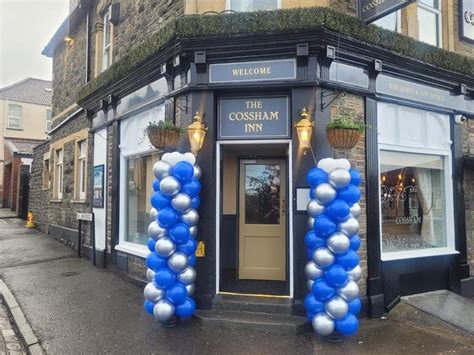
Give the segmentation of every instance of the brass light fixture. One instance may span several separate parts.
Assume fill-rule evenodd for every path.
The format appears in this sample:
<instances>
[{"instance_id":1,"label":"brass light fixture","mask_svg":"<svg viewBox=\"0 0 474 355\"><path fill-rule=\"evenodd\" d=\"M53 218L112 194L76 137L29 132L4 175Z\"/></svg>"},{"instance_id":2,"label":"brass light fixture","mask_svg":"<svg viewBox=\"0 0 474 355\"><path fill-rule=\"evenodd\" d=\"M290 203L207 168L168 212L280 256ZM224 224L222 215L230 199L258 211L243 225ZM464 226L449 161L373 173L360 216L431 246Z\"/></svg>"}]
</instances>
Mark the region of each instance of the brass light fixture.
<instances>
[{"instance_id":1,"label":"brass light fixture","mask_svg":"<svg viewBox=\"0 0 474 355\"><path fill-rule=\"evenodd\" d=\"M314 122L309 119L309 115L305 107L301 112L300 119L295 125L299 141L299 146L303 149L303 153L306 154L306 151L311 148L311 138L314 125Z\"/></svg>"},{"instance_id":2,"label":"brass light fixture","mask_svg":"<svg viewBox=\"0 0 474 355\"><path fill-rule=\"evenodd\" d=\"M201 150L205 137L206 133L208 129L200 114L197 111L193 119L193 123L187 127L189 140L190 141L191 151L196 155Z\"/></svg>"}]
</instances>

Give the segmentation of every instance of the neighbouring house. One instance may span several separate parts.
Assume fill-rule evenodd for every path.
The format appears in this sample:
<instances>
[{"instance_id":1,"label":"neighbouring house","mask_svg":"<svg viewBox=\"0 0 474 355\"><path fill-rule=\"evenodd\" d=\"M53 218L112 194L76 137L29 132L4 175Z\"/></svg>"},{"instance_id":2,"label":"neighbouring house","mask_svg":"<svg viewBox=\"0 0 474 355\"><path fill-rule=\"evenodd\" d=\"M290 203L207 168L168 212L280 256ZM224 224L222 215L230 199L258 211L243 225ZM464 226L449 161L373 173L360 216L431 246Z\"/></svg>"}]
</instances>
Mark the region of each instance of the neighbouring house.
<instances>
[{"instance_id":1,"label":"neighbouring house","mask_svg":"<svg viewBox=\"0 0 474 355\"><path fill-rule=\"evenodd\" d=\"M194 297L199 308L209 310L235 303L239 309L261 312L274 311L302 315L307 286L305 275L308 189L305 174L314 165L313 154L302 154L294 126L305 108L315 124L311 142L315 160L327 157L345 157L363 174L359 237L363 240L359 252L362 275L359 284L365 314L377 318L394 307L403 295L442 289L474 295L474 88L474 35L462 26L461 0L417 1L369 25L356 18L357 1L298 0L240 1L80 1L42 52L53 59L53 119L50 140L34 149L30 203L38 227L75 245L91 258L94 250L98 265L110 267L134 282L145 282L152 172L159 155L143 132L149 121L169 120L186 128L198 112L209 128L197 161L202 169L202 186L197 239L205 246L205 253L196 262L197 277ZM363 138L352 150L333 149L325 135L326 124L343 115L363 123L366 128ZM245 182L248 176L272 187L274 203L262 205L260 209L246 208L246 196L254 193ZM95 237L91 238L88 222L84 224L82 243L77 246L77 212L95 213ZM240 295L263 295L265 302L244 301ZM180 142L180 151L188 151L190 146L187 135ZM274 120L259 119L266 116L279 118ZM103 198L94 200L91 191ZM264 201L269 196L253 196Z\"/></svg>"},{"instance_id":2,"label":"neighbouring house","mask_svg":"<svg viewBox=\"0 0 474 355\"><path fill-rule=\"evenodd\" d=\"M48 132L51 128L51 115L52 85L51 81L29 78L0 89L0 128L1 132L0 139L0 191L2 191L2 206L12 209L24 217L28 208L28 174L31 164L33 147L47 139Z\"/></svg>"}]
</instances>

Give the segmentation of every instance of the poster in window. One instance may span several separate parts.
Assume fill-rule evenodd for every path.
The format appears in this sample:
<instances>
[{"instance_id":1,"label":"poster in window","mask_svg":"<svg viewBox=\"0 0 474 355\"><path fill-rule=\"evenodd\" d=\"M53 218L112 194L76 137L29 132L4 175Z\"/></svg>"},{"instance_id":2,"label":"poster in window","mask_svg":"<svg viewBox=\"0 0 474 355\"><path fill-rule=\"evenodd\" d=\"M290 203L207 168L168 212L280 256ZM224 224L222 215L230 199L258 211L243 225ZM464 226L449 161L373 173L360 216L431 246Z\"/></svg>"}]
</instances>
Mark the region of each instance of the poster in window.
<instances>
[{"instance_id":1,"label":"poster in window","mask_svg":"<svg viewBox=\"0 0 474 355\"><path fill-rule=\"evenodd\" d=\"M98 208L103 208L104 206L104 165L97 165L99 166L94 166L93 176L93 180L94 184L93 185L93 207Z\"/></svg>"}]
</instances>

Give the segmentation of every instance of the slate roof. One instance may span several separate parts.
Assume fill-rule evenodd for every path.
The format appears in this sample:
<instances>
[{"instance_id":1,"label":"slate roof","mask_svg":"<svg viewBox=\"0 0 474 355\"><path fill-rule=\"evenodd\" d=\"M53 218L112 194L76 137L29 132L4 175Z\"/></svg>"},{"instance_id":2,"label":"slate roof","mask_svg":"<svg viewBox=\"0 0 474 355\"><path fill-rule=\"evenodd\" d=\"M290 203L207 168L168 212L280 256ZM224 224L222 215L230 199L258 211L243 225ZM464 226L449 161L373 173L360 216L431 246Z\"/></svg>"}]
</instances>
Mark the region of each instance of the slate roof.
<instances>
[{"instance_id":1,"label":"slate roof","mask_svg":"<svg viewBox=\"0 0 474 355\"><path fill-rule=\"evenodd\" d=\"M44 105L50 106L52 101L52 81L30 78L26 78L18 82L0 89L0 99L6 99L14 101Z\"/></svg>"},{"instance_id":2,"label":"slate roof","mask_svg":"<svg viewBox=\"0 0 474 355\"><path fill-rule=\"evenodd\" d=\"M12 153L15 153L21 155L32 155L33 153L33 149L38 145L46 141L44 140L23 139L19 138L5 138L5 141L4 139L5 144Z\"/></svg>"}]
</instances>

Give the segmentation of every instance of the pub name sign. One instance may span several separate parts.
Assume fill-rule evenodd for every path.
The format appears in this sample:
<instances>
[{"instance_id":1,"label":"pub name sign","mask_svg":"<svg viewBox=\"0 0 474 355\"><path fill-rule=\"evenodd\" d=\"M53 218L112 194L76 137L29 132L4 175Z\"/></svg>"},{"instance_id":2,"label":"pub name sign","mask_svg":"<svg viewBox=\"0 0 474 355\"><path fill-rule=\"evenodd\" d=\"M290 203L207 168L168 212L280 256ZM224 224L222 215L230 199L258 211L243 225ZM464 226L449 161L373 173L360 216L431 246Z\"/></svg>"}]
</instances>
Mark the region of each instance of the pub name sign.
<instances>
[{"instance_id":1,"label":"pub name sign","mask_svg":"<svg viewBox=\"0 0 474 355\"><path fill-rule=\"evenodd\" d=\"M375 21L410 4L415 2L417 0L358 0L358 15L359 19L366 23L370 23Z\"/></svg>"},{"instance_id":2,"label":"pub name sign","mask_svg":"<svg viewBox=\"0 0 474 355\"><path fill-rule=\"evenodd\" d=\"M268 96L264 97L235 97L221 98L219 108L219 120L218 139L253 139L290 138L290 133L289 126L290 122L289 117L289 100L287 96Z\"/></svg>"},{"instance_id":3,"label":"pub name sign","mask_svg":"<svg viewBox=\"0 0 474 355\"><path fill-rule=\"evenodd\" d=\"M463 39L474 43L474 0L460 0L459 13L459 21L460 25L461 37Z\"/></svg>"}]
</instances>

